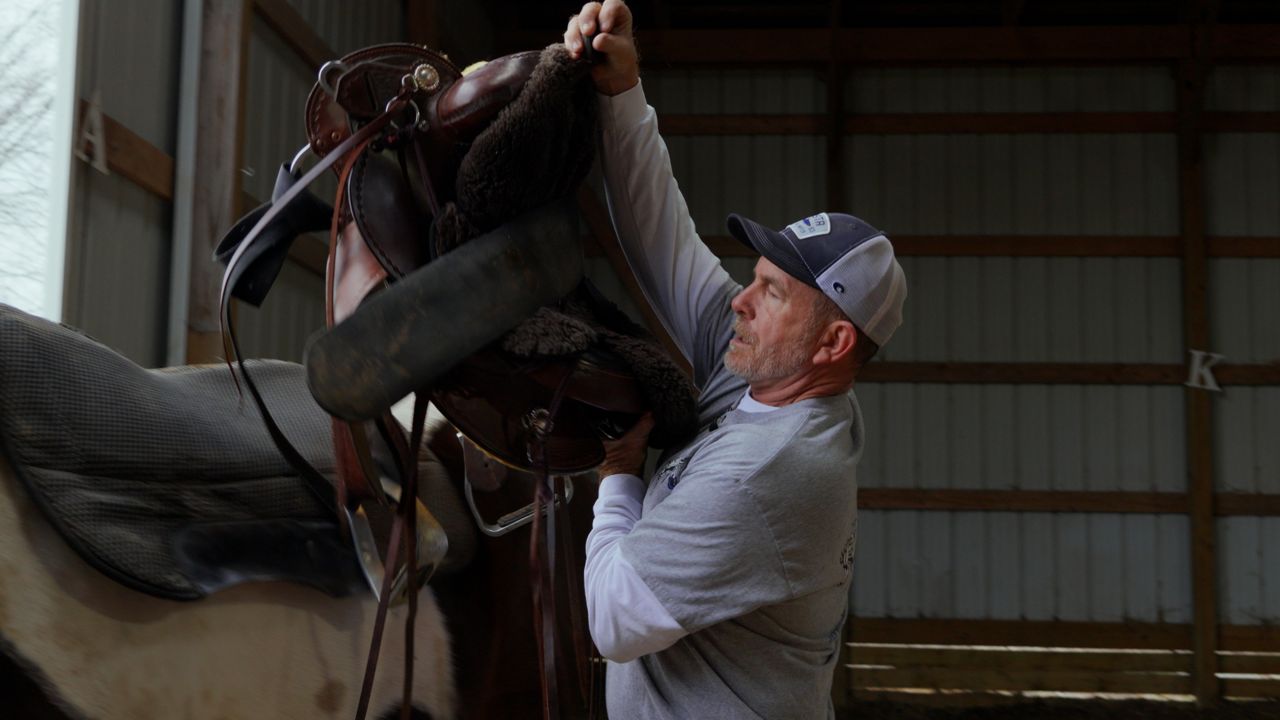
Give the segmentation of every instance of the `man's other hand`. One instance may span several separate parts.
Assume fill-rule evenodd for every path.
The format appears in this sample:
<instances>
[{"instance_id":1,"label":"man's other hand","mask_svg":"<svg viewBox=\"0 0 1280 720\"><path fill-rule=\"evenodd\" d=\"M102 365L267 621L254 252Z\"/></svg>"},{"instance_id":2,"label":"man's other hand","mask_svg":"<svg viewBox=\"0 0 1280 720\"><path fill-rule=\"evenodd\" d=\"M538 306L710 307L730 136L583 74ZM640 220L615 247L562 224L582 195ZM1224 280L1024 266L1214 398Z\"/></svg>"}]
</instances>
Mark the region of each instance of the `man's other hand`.
<instances>
[{"instance_id":1,"label":"man's other hand","mask_svg":"<svg viewBox=\"0 0 1280 720\"><path fill-rule=\"evenodd\" d=\"M623 0L606 0L603 4L596 2L587 3L578 14L570 18L564 37L565 44L572 56L576 58L581 57L584 51L584 37L594 36L592 40L592 48L603 55L603 61L592 68L592 77L598 92L607 95L616 95L632 88L639 82L638 55L632 32L632 14Z\"/></svg>"},{"instance_id":2,"label":"man's other hand","mask_svg":"<svg viewBox=\"0 0 1280 720\"><path fill-rule=\"evenodd\" d=\"M601 479L616 474L641 475L647 455L648 437L654 425L652 413L645 413L630 430L617 440L604 442L605 458L598 471Z\"/></svg>"}]
</instances>

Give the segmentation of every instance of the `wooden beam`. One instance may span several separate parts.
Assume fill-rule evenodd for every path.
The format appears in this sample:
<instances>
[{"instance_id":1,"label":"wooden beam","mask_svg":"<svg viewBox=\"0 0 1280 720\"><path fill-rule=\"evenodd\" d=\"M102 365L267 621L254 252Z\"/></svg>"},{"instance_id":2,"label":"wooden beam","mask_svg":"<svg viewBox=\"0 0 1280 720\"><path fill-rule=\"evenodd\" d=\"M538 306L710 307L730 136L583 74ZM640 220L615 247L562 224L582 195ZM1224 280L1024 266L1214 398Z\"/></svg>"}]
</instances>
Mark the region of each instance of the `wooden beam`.
<instances>
[{"instance_id":1,"label":"wooden beam","mask_svg":"<svg viewBox=\"0 0 1280 720\"><path fill-rule=\"evenodd\" d=\"M1177 115L1172 112L1062 112L1058 113L874 113L851 115L832 125L829 115L811 114L663 114L659 116L660 131L667 136L777 136L830 134L830 127L839 127L847 134L897 135L910 134L1155 134L1176 132ZM1203 124L1206 132L1263 133L1280 133L1280 112L1206 112Z\"/></svg>"},{"instance_id":2,"label":"wooden beam","mask_svg":"<svg viewBox=\"0 0 1280 720\"><path fill-rule=\"evenodd\" d=\"M1215 496L1214 516L1261 516L1280 517L1280 495L1272 494L1240 493L1229 493L1217 492Z\"/></svg>"},{"instance_id":3,"label":"wooden beam","mask_svg":"<svg viewBox=\"0 0 1280 720\"><path fill-rule=\"evenodd\" d=\"M171 156L150 143L113 118L103 113L103 127L107 165L109 170L158 197L168 201L172 201L174 184L174 162ZM83 116L87 103L82 99L79 104L79 116Z\"/></svg>"},{"instance_id":4,"label":"wooden beam","mask_svg":"<svg viewBox=\"0 0 1280 720\"><path fill-rule=\"evenodd\" d=\"M1072 491L901 488L861 487L858 494L859 509L876 510L1109 513L1163 514L1182 514L1187 512L1188 494L1179 492ZM1215 516L1280 516L1280 494L1234 493L1217 493Z\"/></svg>"},{"instance_id":5,"label":"wooden beam","mask_svg":"<svg viewBox=\"0 0 1280 720\"><path fill-rule=\"evenodd\" d=\"M611 267L624 286L629 296L641 313L648 329L661 343L670 357L688 377L692 377L692 369L681 351L649 304L630 267L615 235L609 213L592 190L584 185L578 192L578 204L596 245L609 261Z\"/></svg>"},{"instance_id":6,"label":"wooden beam","mask_svg":"<svg viewBox=\"0 0 1280 720\"><path fill-rule=\"evenodd\" d=\"M219 238L234 222L240 201L243 142L243 100L250 18L247 0L204 0L203 32L198 87L188 89L199 97L197 136L193 173L194 179L186 362L192 364L216 361L223 355L219 315L219 298L222 270L212 258Z\"/></svg>"},{"instance_id":7,"label":"wooden beam","mask_svg":"<svg viewBox=\"0 0 1280 720\"><path fill-rule=\"evenodd\" d=\"M1274 625L1221 625L1220 630L1220 651L1233 652L1280 652L1280 626Z\"/></svg>"},{"instance_id":8,"label":"wooden beam","mask_svg":"<svg viewBox=\"0 0 1280 720\"><path fill-rule=\"evenodd\" d=\"M440 19L440 2L436 0L404 0L408 40L413 43L426 46L433 49L443 49L443 30Z\"/></svg>"},{"instance_id":9,"label":"wooden beam","mask_svg":"<svg viewBox=\"0 0 1280 720\"><path fill-rule=\"evenodd\" d=\"M1033 235L941 236L920 235L916 236L891 236L896 255L937 257L954 256L983 257L1176 257L1180 252L1180 238L1173 236L1067 236Z\"/></svg>"},{"instance_id":10,"label":"wooden beam","mask_svg":"<svg viewBox=\"0 0 1280 720\"><path fill-rule=\"evenodd\" d=\"M1174 113L1150 112L1064 112L1060 113L891 113L860 115L849 118L844 127L845 131L852 134L1075 134L1172 133L1176 126Z\"/></svg>"},{"instance_id":11,"label":"wooden beam","mask_svg":"<svg viewBox=\"0 0 1280 720\"><path fill-rule=\"evenodd\" d=\"M859 373L858 382L992 384L1181 385L1189 378L1189 369L1183 364L1132 363L1049 363L1027 362L991 363L874 361ZM1231 364L1215 366L1213 372L1220 385L1280 385L1280 363L1266 364Z\"/></svg>"},{"instance_id":12,"label":"wooden beam","mask_svg":"<svg viewBox=\"0 0 1280 720\"><path fill-rule=\"evenodd\" d=\"M1237 674L1280 675L1280 654L1250 654L1222 653L1219 658L1221 673Z\"/></svg>"},{"instance_id":13,"label":"wooden beam","mask_svg":"<svg viewBox=\"0 0 1280 720\"><path fill-rule=\"evenodd\" d=\"M669 65L727 65L802 64L824 66L833 59L869 65L1029 63L1035 64L1152 63L1178 60L1186 55L1186 28L1182 25L1125 26L870 28L840 28L833 41L830 28L768 29L641 29L637 36L647 68ZM1210 32L1209 53L1216 62L1256 62L1280 59L1280 26L1272 24L1219 25ZM548 32L516 30L499 34L497 44L503 53L546 45Z\"/></svg>"},{"instance_id":14,"label":"wooden beam","mask_svg":"<svg viewBox=\"0 0 1280 720\"><path fill-rule=\"evenodd\" d=\"M1023 646L1045 648L1108 648L1123 649L1190 650L1192 641L1192 630L1189 624L1126 622L1121 623L1058 621L1002 620L979 620L940 618L873 618L859 617L852 631L853 643L987 646ZM1280 626L1264 625L1221 625L1221 652L1280 652Z\"/></svg>"},{"instance_id":15,"label":"wooden beam","mask_svg":"<svg viewBox=\"0 0 1280 720\"><path fill-rule=\"evenodd\" d=\"M899 668L984 668L998 670L1021 670L1050 672L1065 670L1160 672L1189 672L1191 657L1187 651L1160 650L1139 651L1077 650L1053 650L995 647L972 648L964 647L911 646L885 644L856 644L849 648L847 655L853 665L878 665Z\"/></svg>"},{"instance_id":16,"label":"wooden beam","mask_svg":"<svg viewBox=\"0 0 1280 720\"><path fill-rule=\"evenodd\" d=\"M1280 132L1280 113L1276 112L1204 112L1202 129L1206 132L1257 133L1275 133Z\"/></svg>"},{"instance_id":17,"label":"wooden beam","mask_svg":"<svg viewBox=\"0 0 1280 720\"><path fill-rule=\"evenodd\" d=\"M1176 257L1182 257L1182 240L1180 236L1064 236L1042 235L895 235L891 237L897 256L906 257ZM1266 236L1251 237L1225 236L1207 238L1209 258L1280 258L1280 237ZM755 251L729 236L703 236L703 240L718 257L757 257ZM588 247L588 256L597 253Z\"/></svg>"},{"instance_id":18,"label":"wooden beam","mask_svg":"<svg viewBox=\"0 0 1280 720\"><path fill-rule=\"evenodd\" d=\"M1192 635L1188 625L1153 623L1100 623L1061 621L868 618L859 616L853 630L853 643L888 643L942 645L1056 647L1079 648L1164 649L1189 649Z\"/></svg>"},{"instance_id":19,"label":"wooden beam","mask_svg":"<svg viewBox=\"0 0 1280 720\"><path fill-rule=\"evenodd\" d=\"M853 682L859 688L905 688L956 689L978 691L1043 691L1142 694L1189 694L1190 679L1182 674L1106 671L1055 670L1051 671L1010 669L906 668L901 669L861 668L853 671Z\"/></svg>"},{"instance_id":20,"label":"wooden beam","mask_svg":"<svg viewBox=\"0 0 1280 720\"><path fill-rule=\"evenodd\" d=\"M1226 678L1221 680L1222 692L1223 697L1248 698L1269 698L1273 700L1280 697L1280 680L1273 678Z\"/></svg>"},{"instance_id":21,"label":"wooden beam","mask_svg":"<svg viewBox=\"0 0 1280 720\"><path fill-rule=\"evenodd\" d=\"M825 134L830 126L830 118L825 115L799 114L658 114L660 133L665 136L812 135Z\"/></svg>"},{"instance_id":22,"label":"wooden beam","mask_svg":"<svg viewBox=\"0 0 1280 720\"><path fill-rule=\"evenodd\" d=\"M1209 49L1212 44L1208 26L1209 0L1192 0L1190 7L1196 16L1184 27L1186 48L1177 69L1177 148L1181 234L1183 240L1182 271L1183 335L1187 350L1209 350L1208 273L1205 210L1204 158L1202 128ZM1186 416L1186 436L1190 530L1193 636L1193 685L1198 704L1215 704L1222 694L1217 675L1218 627L1215 503L1213 469L1213 423L1211 397L1207 389L1190 387L1185 390Z\"/></svg>"},{"instance_id":23,"label":"wooden beam","mask_svg":"<svg viewBox=\"0 0 1280 720\"><path fill-rule=\"evenodd\" d=\"M1280 257L1280 237L1208 237L1207 241L1208 245L1208 255L1215 258L1226 257L1249 258L1275 258Z\"/></svg>"},{"instance_id":24,"label":"wooden beam","mask_svg":"<svg viewBox=\"0 0 1280 720\"><path fill-rule=\"evenodd\" d=\"M280 36L283 41L293 49L307 66L316 70L326 62L338 59L338 55L314 30L302 15L286 0L251 0L258 16Z\"/></svg>"},{"instance_id":25,"label":"wooden beam","mask_svg":"<svg viewBox=\"0 0 1280 720\"><path fill-rule=\"evenodd\" d=\"M897 510L1039 512L1148 513L1184 513L1186 508L1186 494L1174 492L1102 492L1068 491L935 489L860 487L858 493L859 509Z\"/></svg>"}]
</instances>

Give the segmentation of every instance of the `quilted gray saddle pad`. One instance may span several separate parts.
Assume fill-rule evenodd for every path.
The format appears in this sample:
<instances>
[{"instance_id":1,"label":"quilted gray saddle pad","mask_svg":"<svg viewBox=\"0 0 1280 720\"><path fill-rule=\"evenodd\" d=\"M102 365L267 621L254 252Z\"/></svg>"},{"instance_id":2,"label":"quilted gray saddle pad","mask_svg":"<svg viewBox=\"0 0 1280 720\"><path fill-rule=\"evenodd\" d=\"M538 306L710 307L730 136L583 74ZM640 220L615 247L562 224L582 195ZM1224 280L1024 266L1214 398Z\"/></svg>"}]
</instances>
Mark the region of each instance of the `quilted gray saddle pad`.
<instances>
[{"instance_id":1,"label":"quilted gray saddle pad","mask_svg":"<svg viewBox=\"0 0 1280 720\"><path fill-rule=\"evenodd\" d=\"M253 579L284 579L310 584L337 596L364 585L350 542L343 540L332 511L283 459L269 438L251 398L238 396L230 371L223 365L148 370L74 330L0 304L0 445L32 498L70 545L92 565L116 580L144 592L173 599L195 599L226 586ZM323 475L333 476L330 418L309 395L302 366L278 361L252 361L252 370L278 423L297 448Z\"/></svg>"}]
</instances>

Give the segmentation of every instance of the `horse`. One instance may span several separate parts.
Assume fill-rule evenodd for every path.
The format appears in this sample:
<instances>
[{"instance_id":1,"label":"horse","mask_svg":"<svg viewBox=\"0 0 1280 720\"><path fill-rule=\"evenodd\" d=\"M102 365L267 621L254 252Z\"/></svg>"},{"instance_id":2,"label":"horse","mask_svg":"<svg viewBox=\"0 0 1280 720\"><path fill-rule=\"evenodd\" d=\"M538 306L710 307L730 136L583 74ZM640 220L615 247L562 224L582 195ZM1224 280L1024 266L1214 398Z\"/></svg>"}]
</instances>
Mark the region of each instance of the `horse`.
<instances>
[{"instance_id":1,"label":"horse","mask_svg":"<svg viewBox=\"0 0 1280 720\"><path fill-rule=\"evenodd\" d=\"M0 457L0 651L9 665L0 664L0 688L25 693L1 692L17 717L104 720L183 717L198 720L257 717L288 718L349 717L357 697L376 606L372 594L335 598L308 587L280 582L247 583L192 602L165 600L132 590L103 575L74 552L37 508L8 461ZM420 594L415 631L414 704L421 717L444 720L459 714L447 621L428 585ZM385 636L371 707L373 717L384 717L399 707L404 638L394 631ZM392 608L390 621L404 618L405 606Z\"/></svg>"}]
</instances>

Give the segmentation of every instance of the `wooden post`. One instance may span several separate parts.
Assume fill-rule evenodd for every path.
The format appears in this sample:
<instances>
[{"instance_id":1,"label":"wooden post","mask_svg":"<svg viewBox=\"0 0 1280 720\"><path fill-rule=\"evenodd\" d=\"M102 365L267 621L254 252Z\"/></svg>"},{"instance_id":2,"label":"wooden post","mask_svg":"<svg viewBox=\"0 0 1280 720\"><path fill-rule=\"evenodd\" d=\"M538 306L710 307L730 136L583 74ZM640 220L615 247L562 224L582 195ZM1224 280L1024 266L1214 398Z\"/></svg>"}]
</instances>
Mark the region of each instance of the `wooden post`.
<instances>
[{"instance_id":1,"label":"wooden post","mask_svg":"<svg viewBox=\"0 0 1280 720\"><path fill-rule=\"evenodd\" d=\"M440 19L440 10L438 0L405 0L405 9L408 40L413 43L427 46L433 49L442 49L443 34Z\"/></svg>"},{"instance_id":2,"label":"wooden post","mask_svg":"<svg viewBox=\"0 0 1280 720\"><path fill-rule=\"evenodd\" d=\"M1184 333L1186 349L1208 350L1210 341L1207 299L1207 262L1204 202L1202 123L1208 33L1203 2L1192 2L1192 7L1202 14L1189 23L1187 56L1180 61L1177 72L1179 197L1181 214ZM1213 705L1220 698L1218 671L1218 622L1212 410L1210 391L1202 388L1186 388L1187 456L1193 608L1193 690L1200 705Z\"/></svg>"},{"instance_id":3,"label":"wooden post","mask_svg":"<svg viewBox=\"0 0 1280 720\"><path fill-rule=\"evenodd\" d=\"M222 273L212 254L220 237L235 221L241 195L243 112L250 13L249 0L204 0L199 79L198 86L183 91L196 93L199 99L198 126L195 157L186 362L191 363L213 362L222 356L218 303Z\"/></svg>"},{"instance_id":4,"label":"wooden post","mask_svg":"<svg viewBox=\"0 0 1280 720\"><path fill-rule=\"evenodd\" d=\"M829 17L830 51L826 74L826 186L826 209L832 212L852 210L846 207L844 149L846 116L845 103L848 64L842 56L839 46L842 6L841 0L832 0ZM843 629L837 663L833 678L832 693L833 703L837 709L849 708L854 702L853 652L854 607L850 596L847 620Z\"/></svg>"}]
</instances>

